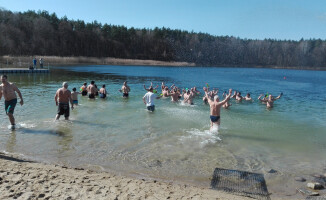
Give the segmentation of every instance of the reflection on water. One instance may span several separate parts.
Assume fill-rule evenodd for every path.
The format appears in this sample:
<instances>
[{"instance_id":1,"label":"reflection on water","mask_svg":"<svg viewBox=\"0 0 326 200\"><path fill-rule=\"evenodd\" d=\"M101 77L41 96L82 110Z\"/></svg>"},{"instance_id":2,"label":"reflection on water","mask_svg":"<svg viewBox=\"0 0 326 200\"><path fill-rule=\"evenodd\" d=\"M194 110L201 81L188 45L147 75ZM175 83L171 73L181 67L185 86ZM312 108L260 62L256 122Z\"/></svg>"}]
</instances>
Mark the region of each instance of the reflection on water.
<instances>
[{"instance_id":1,"label":"reflection on water","mask_svg":"<svg viewBox=\"0 0 326 200\"><path fill-rule=\"evenodd\" d=\"M16 83L24 95L25 105L16 107L15 115L20 127L13 131L7 130L8 120L4 113L0 111L0 151L22 154L31 159L76 166L93 167L130 174L193 182L200 184L207 185L215 167L246 170L265 174L271 168L276 169L282 174L296 175L320 170L325 165L326 147L323 142L326 138L325 94L325 72L284 70L217 68L153 67L90 66L88 67L68 67L71 71L61 72L68 69L53 69L50 74L14 74L9 76L9 80ZM229 88L239 90L244 94L250 91L255 101L251 103L238 103L233 101L230 109L221 111L221 127L218 135L209 132L209 107L202 103L201 96L195 99L193 107L178 103L171 103L169 99L156 100L156 109L154 113L147 112L142 100L144 93L143 84L147 85L152 81L159 85L163 81L170 85L174 83L182 88L195 86L201 88L208 83L212 87L218 87L221 93ZM70 121L61 120L54 123L57 108L54 101L54 94L64 81L68 81L70 90L74 87L79 88L83 82L89 82L94 79L99 87L105 83L109 94L107 100L97 99L91 102L88 98L79 96L79 105L71 112ZM275 103L273 110L268 110L256 100L259 94L268 92L277 95L282 91L285 95ZM124 99L119 91L124 81L128 81L131 88L130 98Z\"/></svg>"}]
</instances>

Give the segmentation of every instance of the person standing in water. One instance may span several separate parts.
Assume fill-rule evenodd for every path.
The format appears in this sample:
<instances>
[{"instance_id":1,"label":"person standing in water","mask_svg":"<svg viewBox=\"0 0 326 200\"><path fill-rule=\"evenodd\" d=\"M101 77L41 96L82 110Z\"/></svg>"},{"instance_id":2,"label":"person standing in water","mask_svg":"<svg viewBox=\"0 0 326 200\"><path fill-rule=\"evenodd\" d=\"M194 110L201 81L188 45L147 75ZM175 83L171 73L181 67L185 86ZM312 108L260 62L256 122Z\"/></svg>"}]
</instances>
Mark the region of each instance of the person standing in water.
<instances>
[{"instance_id":1,"label":"person standing in water","mask_svg":"<svg viewBox=\"0 0 326 200\"><path fill-rule=\"evenodd\" d=\"M11 123L11 128L14 129L15 127L15 120L14 115L13 117L15 107L17 103L17 97L16 93L17 93L20 99L20 102L21 106L22 106L24 102L20 91L15 84L11 83L7 81L7 75L3 75L1 76L1 80L2 84L0 86L0 99L1 99L3 94L5 101L5 110L7 115L8 115L10 123Z\"/></svg>"},{"instance_id":2,"label":"person standing in water","mask_svg":"<svg viewBox=\"0 0 326 200\"><path fill-rule=\"evenodd\" d=\"M74 91L71 93L71 97L74 105L78 105L78 94L81 94L75 90L77 89L75 88L71 89Z\"/></svg>"},{"instance_id":3,"label":"person standing in water","mask_svg":"<svg viewBox=\"0 0 326 200\"><path fill-rule=\"evenodd\" d=\"M230 98L232 93L232 89L229 89L229 93L224 100L220 102L219 99L218 95L216 95L214 96L214 100L210 100L212 99L206 94L208 102L210 106L210 111L211 129L212 129L214 124L216 124L218 128L220 124L220 112L221 108Z\"/></svg>"},{"instance_id":4,"label":"person standing in water","mask_svg":"<svg viewBox=\"0 0 326 200\"><path fill-rule=\"evenodd\" d=\"M231 99L227 100L225 104L223 104L222 108L223 106L223 108L228 109L232 104L231 105L230 100ZM226 98L227 94L227 92L225 91L222 96L225 98ZM230 96L230 98L231 98L231 97Z\"/></svg>"},{"instance_id":5,"label":"person standing in water","mask_svg":"<svg viewBox=\"0 0 326 200\"><path fill-rule=\"evenodd\" d=\"M244 97L242 98L247 101L252 101L252 99L250 95L250 93L246 93L248 94Z\"/></svg>"},{"instance_id":6,"label":"person standing in water","mask_svg":"<svg viewBox=\"0 0 326 200\"><path fill-rule=\"evenodd\" d=\"M66 118L64 119L69 120L70 111L69 106L69 101L71 105L71 109L74 109L73 103L70 90L66 89L68 88L68 84L67 82L63 82L62 86L63 86L62 88L58 89L55 95L55 98L56 106L58 106L58 109L57 114L55 119L58 120L62 114Z\"/></svg>"},{"instance_id":7,"label":"person standing in water","mask_svg":"<svg viewBox=\"0 0 326 200\"><path fill-rule=\"evenodd\" d=\"M87 88L88 95L89 99L95 99L95 96L97 89L96 90L94 83L95 85L95 81L91 81L91 83Z\"/></svg>"},{"instance_id":8,"label":"person standing in water","mask_svg":"<svg viewBox=\"0 0 326 200\"><path fill-rule=\"evenodd\" d=\"M193 100L195 96L195 94L192 89L190 91L187 87L187 90L184 90L182 95L184 98L183 102L189 104L189 105L193 105Z\"/></svg>"},{"instance_id":9,"label":"person standing in water","mask_svg":"<svg viewBox=\"0 0 326 200\"><path fill-rule=\"evenodd\" d=\"M283 94L282 92L278 97L275 98L271 95L268 96L268 98L264 98L262 99L260 98L264 95L262 94L258 97L258 101L259 99L262 103L266 103L266 107L269 108L273 108L274 101L277 101L275 100L280 99Z\"/></svg>"},{"instance_id":10,"label":"person standing in water","mask_svg":"<svg viewBox=\"0 0 326 200\"><path fill-rule=\"evenodd\" d=\"M129 96L130 88L127 84L127 82L126 80L123 84L122 88L120 89L122 90L118 90L123 93L123 98L128 98Z\"/></svg>"},{"instance_id":11,"label":"person standing in water","mask_svg":"<svg viewBox=\"0 0 326 200\"><path fill-rule=\"evenodd\" d=\"M82 87L80 89L82 96L87 96L87 84L88 83L84 82Z\"/></svg>"},{"instance_id":12,"label":"person standing in water","mask_svg":"<svg viewBox=\"0 0 326 200\"><path fill-rule=\"evenodd\" d=\"M99 95L101 99L102 98L105 99L107 95L107 92L105 88L106 87L105 83L99 91Z\"/></svg>"},{"instance_id":13,"label":"person standing in water","mask_svg":"<svg viewBox=\"0 0 326 200\"><path fill-rule=\"evenodd\" d=\"M161 97L157 97L156 94L153 93L153 87L151 86L148 90L148 92L144 95L143 100L144 104L147 106L147 110L153 112L155 110L154 99L158 99Z\"/></svg>"},{"instance_id":14,"label":"person standing in water","mask_svg":"<svg viewBox=\"0 0 326 200\"><path fill-rule=\"evenodd\" d=\"M179 100L180 92L179 92L177 87L174 87L171 92L170 94L171 98L171 101L174 102L178 102Z\"/></svg>"}]
</instances>

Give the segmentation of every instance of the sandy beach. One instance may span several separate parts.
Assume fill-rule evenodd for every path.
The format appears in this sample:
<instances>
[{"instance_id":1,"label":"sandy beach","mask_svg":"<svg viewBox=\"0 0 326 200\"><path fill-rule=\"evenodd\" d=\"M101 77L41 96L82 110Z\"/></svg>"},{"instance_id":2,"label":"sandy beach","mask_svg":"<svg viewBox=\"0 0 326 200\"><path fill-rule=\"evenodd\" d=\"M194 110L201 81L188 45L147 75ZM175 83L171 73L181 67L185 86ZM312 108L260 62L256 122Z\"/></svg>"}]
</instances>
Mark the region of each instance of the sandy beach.
<instances>
[{"instance_id":1,"label":"sandy beach","mask_svg":"<svg viewBox=\"0 0 326 200\"><path fill-rule=\"evenodd\" d=\"M150 180L130 178L112 174L105 172L96 172L84 169L75 169L62 166L31 162L12 157L4 154L0 154L0 199L221 199L225 200L252 199L241 196L237 196L210 189L196 187L192 186L161 182L154 180Z\"/></svg>"}]
</instances>

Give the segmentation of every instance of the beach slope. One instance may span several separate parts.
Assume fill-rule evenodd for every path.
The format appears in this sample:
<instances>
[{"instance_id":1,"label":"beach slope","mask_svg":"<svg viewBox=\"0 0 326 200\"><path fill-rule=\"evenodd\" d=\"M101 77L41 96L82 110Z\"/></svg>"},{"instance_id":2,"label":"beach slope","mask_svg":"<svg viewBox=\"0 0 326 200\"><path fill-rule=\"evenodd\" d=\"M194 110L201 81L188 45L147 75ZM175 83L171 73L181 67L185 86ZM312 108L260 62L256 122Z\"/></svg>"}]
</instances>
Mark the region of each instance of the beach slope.
<instances>
[{"instance_id":1,"label":"beach slope","mask_svg":"<svg viewBox=\"0 0 326 200\"><path fill-rule=\"evenodd\" d=\"M26 161L11 157L4 154L0 154L0 199L221 199L225 200L250 199L245 197L232 195L210 189L201 188L192 186L161 182L153 180L136 179L115 175L105 172L94 172L89 170L66 168L68 167Z\"/></svg>"}]
</instances>

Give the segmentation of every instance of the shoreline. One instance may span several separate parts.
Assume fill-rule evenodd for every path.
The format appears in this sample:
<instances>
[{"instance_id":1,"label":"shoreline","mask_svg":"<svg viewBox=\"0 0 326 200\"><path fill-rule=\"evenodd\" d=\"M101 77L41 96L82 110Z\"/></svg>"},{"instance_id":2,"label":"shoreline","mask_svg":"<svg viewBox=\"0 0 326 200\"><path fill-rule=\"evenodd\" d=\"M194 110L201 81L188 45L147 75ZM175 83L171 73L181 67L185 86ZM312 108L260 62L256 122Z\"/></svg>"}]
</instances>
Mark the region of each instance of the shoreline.
<instances>
[{"instance_id":1,"label":"shoreline","mask_svg":"<svg viewBox=\"0 0 326 200\"><path fill-rule=\"evenodd\" d=\"M37 68L39 68L39 58L43 58L44 64L44 69L50 66L81 65L126 65L139 66L143 65L148 66L195 66L195 63L181 62L172 62L152 60L147 60L125 59L107 57L103 58L87 57L70 57L48 56L39 56L35 55L35 56L0 56L0 68L15 67L29 67L32 63L34 57L36 57L37 61Z\"/></svg>"},{"instance_id":2,"label":"shoreline","mask_svg":"<svg viewBox=\"0 0 326 200\"><path fill-rule=\"evenodd\" d=\"M11 156L7 154L0 153L0 182L1 186L0 191L0 197L5 199L12 198L31 199L41 198L48 199L52 198L57 199L84 199L88 198L95 199L201 199L246 200L253 199L245 196L238 196L207 188L203 188L184 184L177 184L173 182L168 183L151 179L140 179L127 177L106 172L96 172L91 170L80 168L69 168L69 167L30 161Z\"/></svg>"},{"instance_id":3,"label":"shoreline","mask_svg":"<svg viewBox=\"0 0 326 200\"><path fill-rule=\"evenodd\" d=\"M195 67L204 67L194 63L171 61L173 62L164 61L150 60L128 59L117 58L107 57L102 58L78 56L74 57L44 56L35 55L35 56L7 56L0 56L0 68L19 68L24 67L28 68L32 63L34 57L38 58L37 59L37 68L39 68L39 58L43 58L44 62L44 68L51 66L88 65L107 65L130 66L156 66ZM274 69L280 69L301 70L326 71L326 67L308 67L298 66L294 67L284 66L272 66L250 65L214 65L212 66L204 66L207 67L215 67L238 68L251 68Z\"/></svg>"}]
</instances>

